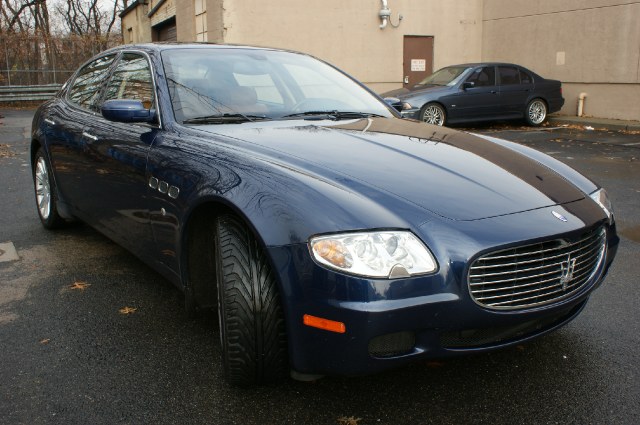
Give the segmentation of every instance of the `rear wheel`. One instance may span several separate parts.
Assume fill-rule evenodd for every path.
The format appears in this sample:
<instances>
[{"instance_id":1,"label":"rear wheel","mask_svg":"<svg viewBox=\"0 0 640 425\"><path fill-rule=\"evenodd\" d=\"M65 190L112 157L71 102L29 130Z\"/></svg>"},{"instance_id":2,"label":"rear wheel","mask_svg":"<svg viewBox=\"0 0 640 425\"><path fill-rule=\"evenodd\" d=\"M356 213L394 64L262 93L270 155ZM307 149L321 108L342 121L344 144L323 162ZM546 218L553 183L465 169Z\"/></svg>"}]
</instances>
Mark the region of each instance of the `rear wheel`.
<instances>
[{"instance_id":1,"label":"rear wheel","mask_svg":"<svg viewBox=\"0 0 640 425\"><path fill-rule=\"evenodd\" d=\"M58 214L56 194L55 186L48 161L42 149L40 147L36 153L33 165L33 174L35 195L39 217L44 227L48 229L60 228L65 224L65 220Z\"/></svg>"},{"instance_id":2,"label":"rear wheel","mask_svg":"<svg viewBox=\"0 0 640 425\"><path fill-rule=\"evenodd\" d=\"M429 103L423 107L420 115L420 119L426 123L435 125L442 126L446 123L446 112L442 106L436 103Z\"/></svg>"},{"instance_id":3,"label":"rear wheel","mask_svg":"<svg viewBox=\"0 0 640 425\"><path fill-rule=\"evenodd\" d=\"M546 120L547 116L547 108L546 104L543 100L539 99L532 99L527 106L525 116L526 122L531 126L539 126Z\"/></svg>"},{"instance_id":4,"label":"rear wheel","mask_svg":"<svg viewBox=\"0 0 640 425\"><path fill-rule=\"evenodd\" d=\"M233 384L243 386L268 383L279 380L287 375L287 347L284 318L275 277L268 262L264 251L245 224L234 215L224 214L216 219L216 239L215 243L218 296L218 310L224 370L228 381Z\"/></svg>"}]
</instances>

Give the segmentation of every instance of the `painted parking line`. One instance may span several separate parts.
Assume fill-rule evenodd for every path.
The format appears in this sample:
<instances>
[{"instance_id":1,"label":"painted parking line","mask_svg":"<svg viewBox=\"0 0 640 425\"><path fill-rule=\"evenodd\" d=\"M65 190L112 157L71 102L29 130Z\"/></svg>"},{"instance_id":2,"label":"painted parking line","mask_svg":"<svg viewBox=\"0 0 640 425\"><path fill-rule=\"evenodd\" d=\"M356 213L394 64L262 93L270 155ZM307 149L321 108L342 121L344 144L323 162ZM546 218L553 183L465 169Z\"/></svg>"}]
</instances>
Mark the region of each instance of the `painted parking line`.
<instances>
[{"instance_id":1,"label":"painted parking line","mask_svg":"<svg viewBox=\"0 0 640 425\"><path fill-rule=\"evenodd\" d=\"M13 243L9 241L10 242L0 243L0 262L7 262L19 260L17 252Z\"/></svg>"}]
</instances>

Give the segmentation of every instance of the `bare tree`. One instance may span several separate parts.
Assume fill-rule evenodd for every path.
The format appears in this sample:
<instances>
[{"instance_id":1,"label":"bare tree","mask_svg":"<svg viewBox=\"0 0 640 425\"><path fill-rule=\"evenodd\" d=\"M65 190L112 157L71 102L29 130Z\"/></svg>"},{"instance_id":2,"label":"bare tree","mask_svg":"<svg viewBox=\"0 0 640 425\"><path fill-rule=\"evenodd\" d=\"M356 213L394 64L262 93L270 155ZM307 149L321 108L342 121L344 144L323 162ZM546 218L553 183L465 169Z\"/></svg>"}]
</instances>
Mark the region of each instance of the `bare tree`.
<instances>
[{"instance_id":1,"label":"bare tree","mask_svg":"<svg viewBox=\"0 0 640 425\"><path fill-rule=\"evenodd\" d=\"M119 12L123 10L124 4L123 0L114 0L113 8L109 10L104 10L99 7L99 0L66 0L57 4L56 9L57 14L63 21L68 32L72 34L83 35L91 35L98 36L111 34L116 23Z\"/></svg>"},{"instance_id":2,"label":"bare tree","mask_svg":"<svg viewBox=\"0 0 640 425\"><path fill-rule=\"evenodd\" d=\"M119 22L118 16L126 4L124 0L114 0L113 5L104 6L103 0L0 0L0 34L2 38L0 45L0 84L35 84L58 83L65 80L76 67L97 52L121 42Z\"/></svg>"}]
</instances>

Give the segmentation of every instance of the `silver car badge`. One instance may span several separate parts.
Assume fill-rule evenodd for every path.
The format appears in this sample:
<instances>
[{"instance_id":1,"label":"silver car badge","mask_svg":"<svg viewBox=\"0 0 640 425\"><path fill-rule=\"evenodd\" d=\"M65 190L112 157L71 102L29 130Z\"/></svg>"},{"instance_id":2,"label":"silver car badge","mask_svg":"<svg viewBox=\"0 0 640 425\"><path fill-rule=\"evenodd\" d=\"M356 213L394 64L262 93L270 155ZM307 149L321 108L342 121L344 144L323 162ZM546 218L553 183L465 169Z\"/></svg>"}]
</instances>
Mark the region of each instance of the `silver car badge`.
<instances>
[{"instance_id":1,"label":"silver car badge","mask_svg":"<svg viewBox=\"0 0 640 425\"><path fill-rule=\"evenodd\" d=\"M564 221L562 222L567 222L568 220L566 217L561 214L557 212L552 210L552 212L553 216L557 218L559 220Z\"/></svg>"}]
</instances>

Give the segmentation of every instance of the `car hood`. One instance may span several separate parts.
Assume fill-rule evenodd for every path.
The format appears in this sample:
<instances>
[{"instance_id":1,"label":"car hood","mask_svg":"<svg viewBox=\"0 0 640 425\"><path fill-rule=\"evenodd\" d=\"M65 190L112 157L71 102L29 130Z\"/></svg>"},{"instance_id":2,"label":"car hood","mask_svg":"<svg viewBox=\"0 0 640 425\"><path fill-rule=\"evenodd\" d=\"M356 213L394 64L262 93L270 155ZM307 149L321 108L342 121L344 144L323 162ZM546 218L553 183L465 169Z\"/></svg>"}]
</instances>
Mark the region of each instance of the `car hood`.
<instances>
[{"instance_id":1,"label":"car hood","mask_svg":"<svg viewBox=\"0 0 640 425\"><path fill-rule=\"evenodd\" d=\"M403 100L416 96L441 94L443 93L450 92L452 88L448 86L441 86L437 85L427 86L422 86L416 85L408 89L404 88L394 90L381 94L382 97L394 97Z\"/></svg>"},{"instance_id":2,"label":"car hood","mask_svg":"<svg viewBox=\"0 0 640 425\"><path fill-rule=\"evenodd\" d=\"M199 126L199 130L236 139L229 141L287 168L318 176L335 184L343 185L386 206L403 201L417 205L440 216L455 220L473 220L516 213L575 201L585 197L582 192L556 172L522 154L479 137L453 130L395 118L372 118L346 121L269 121L240 124Z\"/></svg>"}]
</instances>

